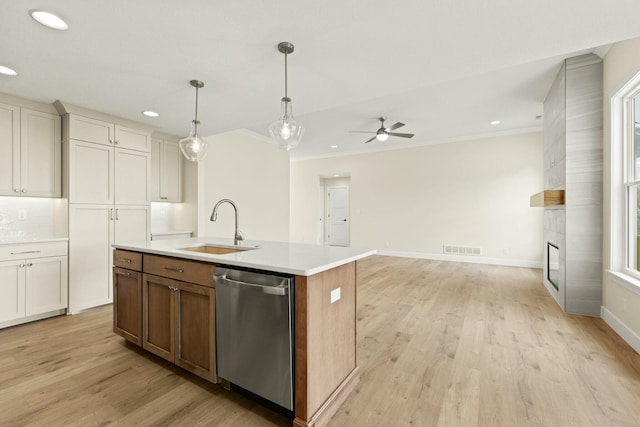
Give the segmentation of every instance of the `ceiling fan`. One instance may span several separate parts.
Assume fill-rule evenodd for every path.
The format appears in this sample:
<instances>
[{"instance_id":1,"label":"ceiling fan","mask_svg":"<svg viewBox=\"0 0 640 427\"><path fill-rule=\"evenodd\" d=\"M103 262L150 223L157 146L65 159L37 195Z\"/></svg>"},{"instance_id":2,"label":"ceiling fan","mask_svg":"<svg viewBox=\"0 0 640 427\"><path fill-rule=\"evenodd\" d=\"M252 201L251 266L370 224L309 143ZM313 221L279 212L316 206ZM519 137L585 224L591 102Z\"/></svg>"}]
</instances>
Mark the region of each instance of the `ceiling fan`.
<instances>
[{"instance_id":1,"label":"ceiling fan","mask_svg":"<svg viewBox=\"0 0 640 427\"><path fill-rule=\"evenodd\" d=\"M406 138L412 138L415 134L403 133L390 132L405 125L404 123L398 122L387 128L385 128L384 123L386 119L385 117L380 117L377 119L381 122L381 126L376 132L368 131L350 131L350 133L373 133L377 134L364 143L368 143L376 139L379 141L386 141L390 135L391 136Z\"/></svg>"}]
</instances>

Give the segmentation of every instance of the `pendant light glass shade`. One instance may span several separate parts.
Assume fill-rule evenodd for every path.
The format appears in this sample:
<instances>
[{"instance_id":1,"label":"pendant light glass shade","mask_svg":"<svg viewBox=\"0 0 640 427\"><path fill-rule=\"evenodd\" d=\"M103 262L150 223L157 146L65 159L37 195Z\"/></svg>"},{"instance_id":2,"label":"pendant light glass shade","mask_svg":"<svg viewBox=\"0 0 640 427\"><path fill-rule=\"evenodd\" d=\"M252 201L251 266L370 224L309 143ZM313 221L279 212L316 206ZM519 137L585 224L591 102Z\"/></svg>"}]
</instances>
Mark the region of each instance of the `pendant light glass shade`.
<instances>
[{"instance_id":1,"label":"pendant light glass shade","mask_svg":"<svg viewBox=\"0 0 640 427\"><path fill-rule=\"evenodd\" d=\"M191 80L190 85L196 88L196 100L195 119L193 120L189 136L179 141L179 146L183 154L187 160L197 162L201 161L207 154L208 143L197 135L198 127L200 123L197 119L198 107L198 89L204 86L203 82L196 80Z\"/></svg>"},{"instance_id":2,"label":"pendant light glass shade","mask_svg":"<svg viewBox=\"0 0 640 427\"><path fill-rule=\"evenodd\" d=\"M287 66L287 55L294 52L294 45L288 42L282 42L278 44L278 50L285 55L285 95L281 101L281 117L270 125L269 130L271 136L281 149L288 151L294 148L300 144L303 135L304 129L303 125L295 120L292 113L292 100L288 97Z\"/></svg>"},{"instance_id":3,"label":"pendant light glass shade","mask_svg":"<svg viewBox=\"0 0 640 427\"><path fill-rule=\"evenodd\" d=\"M281 149L288 151L300 144L304 129L302 125L293 118L292 113L292 108L291 99L284 97L286 98L282 98L282 114L279 120L272 123L269 128L270 135L277 143Z\"/></svg>"},{"instance_id":4,"label":"pendant light glass shade","mask_svg":"<svg viewBox=\"0 0 640 427\"><path fill-rule=\"evenodd\" d=\"M208 143L197 135L197 125L200 123L195 120L193 120L189 136L179 141L180 148L185 158L191 161L198 162L204 158L207 153Z\"/></svg>"}]
</instances>

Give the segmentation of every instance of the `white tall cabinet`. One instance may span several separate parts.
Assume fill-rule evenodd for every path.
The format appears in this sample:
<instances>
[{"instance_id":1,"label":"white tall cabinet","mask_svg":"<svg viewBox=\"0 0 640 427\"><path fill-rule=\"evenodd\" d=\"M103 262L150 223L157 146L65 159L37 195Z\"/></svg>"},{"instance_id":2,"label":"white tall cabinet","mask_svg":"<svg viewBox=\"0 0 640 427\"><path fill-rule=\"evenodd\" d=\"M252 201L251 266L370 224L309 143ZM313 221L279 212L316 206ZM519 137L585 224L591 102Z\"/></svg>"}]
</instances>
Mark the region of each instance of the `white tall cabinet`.
<instances>
[{"instance_id":1,"label":"white tall cabinet","mask_svg":"<svg viewBox=\"0 0 640 427\"><path fill-rule=\"evenodd\" d=\"M0 152L4 155L0 156L0 196L37 197L61 197L61 117L56 114L30 109L15 105L0 103Z\"/></svg>"},{"instance_id":2,"label":"white tall cabinet","mask_svg":"<svg viewBox=\"0 0 640 427\"><path fill-rule=\"evenodd\" d=\"M69 202L69 309L71 313L112 302L112 244L117 243L150 240L150 228L151 128L142 124L138 124L66 104L57 101L55 105L63 116L63 151L66 157L65 189Z\"/></svg>"}]
</instances>

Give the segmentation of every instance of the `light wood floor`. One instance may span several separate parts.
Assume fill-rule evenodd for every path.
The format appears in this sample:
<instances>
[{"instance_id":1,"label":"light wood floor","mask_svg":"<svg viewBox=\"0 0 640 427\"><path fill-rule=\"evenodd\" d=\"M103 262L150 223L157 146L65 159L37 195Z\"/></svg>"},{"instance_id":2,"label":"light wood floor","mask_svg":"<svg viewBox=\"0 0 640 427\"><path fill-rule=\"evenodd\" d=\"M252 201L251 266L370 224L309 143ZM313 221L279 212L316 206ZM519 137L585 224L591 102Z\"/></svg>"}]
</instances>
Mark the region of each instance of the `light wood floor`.
<instances>
[{"instance_id":1,"label":"light wood floor","mask_svg":"<svg viewBox=\"0 0 640 427\"><path fill-rule=\"evenodd\" d=\"M376 256L358 263L358 362L362 370L361 382L329 424L336 426L640 426L640 357L600 319L564 314L543 288L540 270ZM107 306L72 316L64 316L0 331L0 426L44 425L59 426L153 425L288 426L290 421L237 395L210 384L132 346L111 333L111 308Z\"/></svg>"}]
</instances>

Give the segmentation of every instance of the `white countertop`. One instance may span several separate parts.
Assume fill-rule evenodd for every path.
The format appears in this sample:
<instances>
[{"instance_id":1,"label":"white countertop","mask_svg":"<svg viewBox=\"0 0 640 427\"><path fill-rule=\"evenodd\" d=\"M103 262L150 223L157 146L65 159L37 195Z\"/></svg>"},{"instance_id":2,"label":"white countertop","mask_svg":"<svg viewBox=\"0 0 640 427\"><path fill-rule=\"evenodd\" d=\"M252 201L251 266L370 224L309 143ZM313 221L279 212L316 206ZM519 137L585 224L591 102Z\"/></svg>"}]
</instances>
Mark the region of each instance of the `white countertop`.
<instances>
[{"instance_id":1,"label":"white countertop","mask_svg":"<svg viewBox=\"0 0 640 427\"><path fill-rule=\"evenodd\" d=\"M310 276L359 259L375 254L376 250L347 247L343 247L263 241L242 241L240 247L257 249L221 255L215 255L190 251L179 250L181 248L206 244L225 246L233 246L232 239L201 237L192 238L113 244L114 248L175 257L257 269L306 276Z\"/></svg>"},{"instance_id":2,"label":"white countertop","mask_svg":"<svg viewBox=\"0 0 640 427\"><path fill-rule=\"evenodd\" d=\"M69 241L68 237L46 238L34 238L28 239L14 238L14 237L3 239L5 238L0 237L0 245L28 244L33 243L41 243L63 241Z\"/></svg>"},{"instance_id":3,"label":"white countertop","mask_svg":"<svg viewBox=\"0 0 640 427\"><path fill-rule=\"evenodd\" d=\"M183 231L177 230L179 231L155 231L151 232L151 235L163 235L161 236L168 235L189 234L193 233L192 232L191 230L181 230Z\"/></svg>"}]
</instances>

